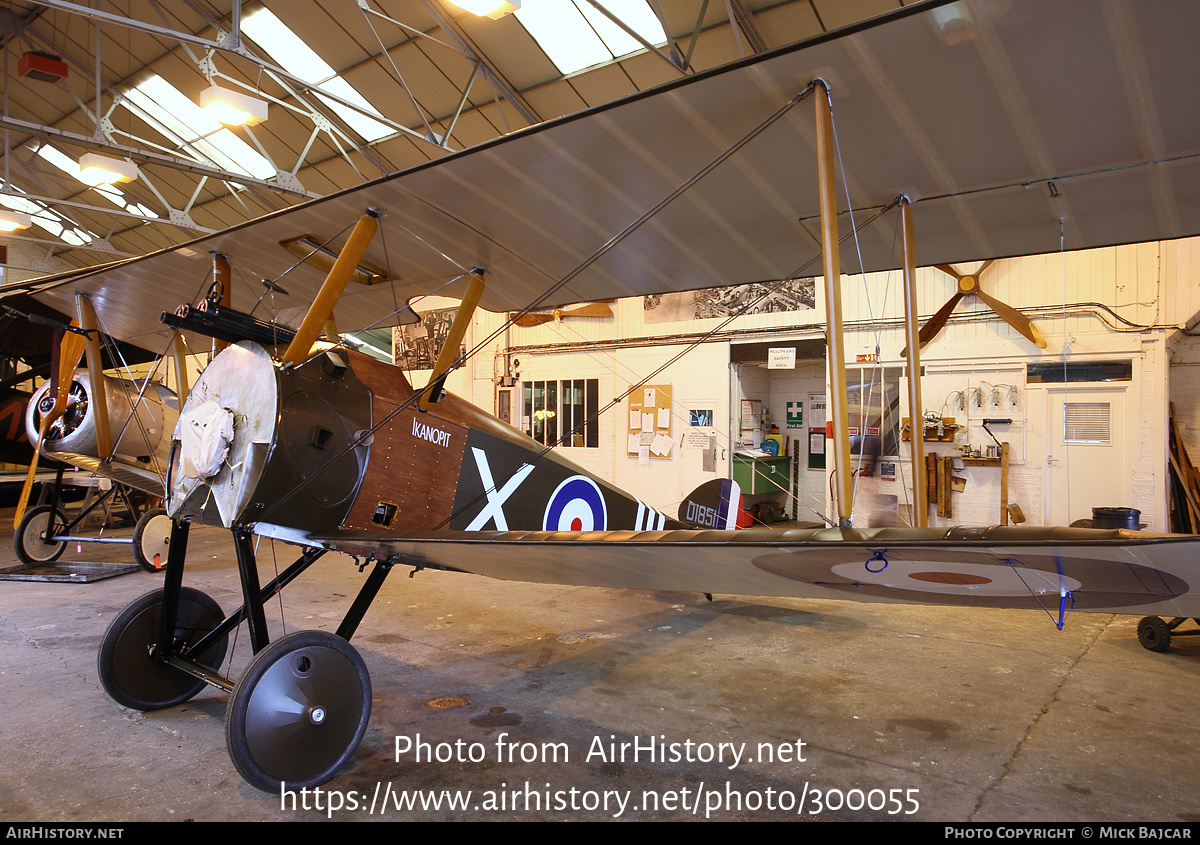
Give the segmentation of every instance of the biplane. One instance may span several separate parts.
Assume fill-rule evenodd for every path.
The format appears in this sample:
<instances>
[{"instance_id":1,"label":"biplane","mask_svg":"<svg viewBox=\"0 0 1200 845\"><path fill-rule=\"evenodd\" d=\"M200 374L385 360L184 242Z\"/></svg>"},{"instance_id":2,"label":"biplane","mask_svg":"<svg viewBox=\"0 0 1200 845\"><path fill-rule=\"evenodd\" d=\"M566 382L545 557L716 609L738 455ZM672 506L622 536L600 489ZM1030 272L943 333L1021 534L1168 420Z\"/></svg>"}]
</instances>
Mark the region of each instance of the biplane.
<instances>
[{"instance_id":1,"label":"biplane","mask_svg":"<svg viewBox=\"0 0 1200 845\"><path fill-rule=\"evenodd\" d=\"M966 1L918 3L871 21L534 127L184 245L22 286L64 311L86 298L111 334L148 348L170 348L159 314L185 304L177 332L201 332L190 319L211 253L229 256L245 279L283 280L293 300L310 306L298 329L254 317L254 334L223 349L189 390L171 444L165 483L171 531L164 586L126 607L104 635L97 662L104 688L120 705L143 710L173 706L210 684L229 692L225 733L232 763L249 783L266 790L317 785L337 775L364 735L371 709L370 676L349 641L392 567L449 569L514 580L606 587L1044 609L1060 624L1071 610L1200 617L1200 538L1128 531L1037 527L855 529L851 524L849 473L839 472L836 526L801 530L732 529L737 492L726 482L695 493L675 518L617 489L444 390L473 307L519 314L609 298L791 279L819 260L825 280L835 463L848 467L841 346L839 232L854 232L855 273L893 266L892 237L866 225L883 214L902 216L905 277L917 267L1200 234L1200 114L1191 106L1200 60L1190 41L1200 26L1200 8L1191 2ZM435 289L464 300L426 388L414 389L400 370L318 338L329 316L344 330L401 321L412 298ZM369 572L336 633L308 631L269 641L263 602L330 551L353 555ZM211 598L184 585L188 530L192 524L219 525L233 533L244 605L228 615ZM254 557L255 535L296 544L300 554L273 582L260 584ZM245 620L256 656L239 679L220 674L227 636ZM206 309L212 333L246 322L230 307ZM909 366L919 373L916 308L909 308ZM262 298L245 282L233 285L233 304ZM287 249L306 239L322 263Z\"/></svg>"},{"instance_id":2,"label":"biplane","mask_svg":"<svg viewBox=\"0 0 1200 845\"><path fill-rule=\"evenodd\" d=\"M96 336L94 347L89 341L94 334L76 329L74 343L81 355L86 344L93 369L75 369L80 361L63 344L63 335L71 325L65 316L27 296L8 296L0 307L0 355L12 361L22 361L28 368L0 383L0 456L7 462L28 466L14 522L14 549L22 563L32 567L58 560L70 542L130 544L135 562L148 572L160 569L165 560L165 538L170 525L163 509L152 506L162 497L161 471L156 480L138 477L132 485L102 477L68 475L69 464L51 460L49 467L40 461L51 452L81 452L92 458L149 463L165 428L173 429L178 407L173 393L157 385L144 385L152 392L139 398L133 382L101 373L153 360L148 351ZM95 536L83 527L93 518L108 526L119 512L135 522L134 539ZM96 424L116 425L119 436L102 451ZM39 468L45 468L42 493L36 506L26 509ZM13 386L42 375L49 378L32 393L15 390ZM67 517L67 497L84 498L75 513ZM47 420L54 408L62 385L61 414ZM95 570L88 574L73 572L65 576L85 581L95 576ZM24 567L7 575L24 578ZM131 570L114 566L108 570L112 574Z\"/></svg>"}]
</instances>

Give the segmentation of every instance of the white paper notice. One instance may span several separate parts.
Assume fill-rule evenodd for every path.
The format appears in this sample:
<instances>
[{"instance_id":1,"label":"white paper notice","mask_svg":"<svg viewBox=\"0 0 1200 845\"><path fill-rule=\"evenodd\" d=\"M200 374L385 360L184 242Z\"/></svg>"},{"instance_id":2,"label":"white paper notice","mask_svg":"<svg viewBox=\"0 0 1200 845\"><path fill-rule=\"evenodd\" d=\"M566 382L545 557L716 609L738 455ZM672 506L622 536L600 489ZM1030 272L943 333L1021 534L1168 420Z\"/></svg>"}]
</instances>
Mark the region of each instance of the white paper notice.
<instances>
[{"instance_id":1,"label":"white paper notice","mask_svg":"<svg viewBox=\"0 0 1200 845\"><path fill-rule=\"evenodd\" d=\"M669 429L671 424L670 409L663 408L665 409L659 409L658 414L657 427L660 429Z\"/></svg>"},{"instance_id":2,"label":"white paper notice","mask_svg":"<svg viewBox=\"0 0 1200 845\"><path fill-rule=\"evenodd\" d=\"M657 404L656 399L656 388L644 388L644 394L643 407L652 408Z\"/></svg>"},{"instance_id":3,"label":"white paper notice","mask_svg":"<svg viewBox=\"0 0 1200 845\"><path fill-rule=\"evenodd\" d=\"M796 351L795 347L777 348L772 347L768 349L768 369L795 369Z\"/></svg>"},{"instance_id":4,"label":"white paper notice","mask_svg":"<svg viewBox=\"0 0 1200 845\"><path fill-rule=\"evenodd\" d=\"M639 464L643 465L647 465L650 463L649 448L648 446L640 446L638 452Z\"/></svg>"},{"instance_id":5,"label":"white paper notice","mask_svg":"<svg viewBox=\"0 0 1200 845\"><path fill-rule=\"evenodd\" d=\"M673 438L661 434L656 436L654 442L651 446L651 451L655 456L665 457L669 457L673 444Z\"/></svg>"},{"instance_id":6,"label":"white paper notice","mask_svg":"<svg viewBox=\"0 0 1200 845\"><path fill-rule=\"evenodd\" d=\"M640 440L640 434L638 433L628 434L627 453L637 453L641 445Z\"/></svg>"},{"instance_id":7,"label":"white paper notice","mask_svg":"<svg viewBox=\"0 0 1200 845\"><path fill-rule=\"evenodd\" d=\"M654 429L654 413L643 413L641 420L641 432L653 433Z\"/></svg>"},{"instance_id":8,"label":"white paper notice","mask_svg":"<svg viewBox=\"0 0 1200 845\"><path fill-rule=\"evenodd\" d=\"M639 409L631 409L629 413L629 428L634 429L640 429L641 423L640 419L641 413Z\"/></svg>"}]
</instances>

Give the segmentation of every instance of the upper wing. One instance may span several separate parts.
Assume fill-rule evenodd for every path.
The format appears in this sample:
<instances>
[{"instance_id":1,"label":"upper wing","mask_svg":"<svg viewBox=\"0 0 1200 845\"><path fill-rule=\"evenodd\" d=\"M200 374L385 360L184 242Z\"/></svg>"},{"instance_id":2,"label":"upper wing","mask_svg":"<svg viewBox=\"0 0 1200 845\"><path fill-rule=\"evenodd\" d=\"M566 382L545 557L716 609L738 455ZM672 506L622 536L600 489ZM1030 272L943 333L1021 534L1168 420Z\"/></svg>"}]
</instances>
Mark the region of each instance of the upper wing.
<instances>
[{"instance_id":1,"label":"upper wing","mask_svg":"<svg viewBox=\"0 0 1200 845\"><path fill-rule=\"evenodd\" d=\"M813 109L802 101L641 225L633 225L819 77L829 82L846 189L861 218L903 193L914 202L918 265L928 265L1055 251L1062 241L1070 249L1200 234L1200 111L1193 107L1200 55L1191 42L1200 25L1200 4L1187 0L1096 2L1092 0L967 0L917 4L881 18L558 120L162 252L71 275L48 285L44 296L68 312L74 290L90 291L111 333L155 347L159 312L195 298L204 285L212 250L231 255L238 280L233 306L244 309L260 295L259 278L276 278L298 260L279 243L303 235L335 240L368 207L385 215L366 259L391 277L391 284L351 285L335 313L341 331L357 329L473 266L484 267L492 278L482 306L497 311L523 307L569 276L543 306L800 276L819 253ZM856 241L866 270L894 264L892 226L868 228ZM298 305L308 305L324 273L301 264L283 280Z\"/></svg>"}]
</instances>

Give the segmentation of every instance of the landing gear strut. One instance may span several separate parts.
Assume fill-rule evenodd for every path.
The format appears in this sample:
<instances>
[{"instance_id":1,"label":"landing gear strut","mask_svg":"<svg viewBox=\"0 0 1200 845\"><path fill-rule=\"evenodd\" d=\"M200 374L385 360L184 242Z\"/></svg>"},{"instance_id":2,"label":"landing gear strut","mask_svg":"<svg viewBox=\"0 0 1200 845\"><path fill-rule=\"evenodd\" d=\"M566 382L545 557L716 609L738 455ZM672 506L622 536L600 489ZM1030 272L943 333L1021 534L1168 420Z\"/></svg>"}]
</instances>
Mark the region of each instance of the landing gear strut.
<instances>
[{"instance_id":1,"label":"landing gear strut","mask_svg":"<svg viewBox=\"0 0 1200 845\"><path fill-rule=\"evenodd\" d=\"M371 683L365 663L349 641L391 569L391 561L377 561L336 632L300 631L270 643L263 605L325 553L321 548L305 548L300 557L267 586L260 588L251 535L245 528L233 529L244 604L227 617L205 593L181 585L190 523L173 521L165 542L166 556L164 587L137 599L113 621L103 639L98 659L101 682L115 702L134 709L151 710L180 704L198 693L206 684L231 692L225 727L227 748L236 769L250 784L265 791L277 791L282 783L298 788L314 787L331 779L351 759L365 733L371 711ZM248 623L254 658L237 681L220 674L228 635L244 620Z\"/></svg>"}]
</instances>

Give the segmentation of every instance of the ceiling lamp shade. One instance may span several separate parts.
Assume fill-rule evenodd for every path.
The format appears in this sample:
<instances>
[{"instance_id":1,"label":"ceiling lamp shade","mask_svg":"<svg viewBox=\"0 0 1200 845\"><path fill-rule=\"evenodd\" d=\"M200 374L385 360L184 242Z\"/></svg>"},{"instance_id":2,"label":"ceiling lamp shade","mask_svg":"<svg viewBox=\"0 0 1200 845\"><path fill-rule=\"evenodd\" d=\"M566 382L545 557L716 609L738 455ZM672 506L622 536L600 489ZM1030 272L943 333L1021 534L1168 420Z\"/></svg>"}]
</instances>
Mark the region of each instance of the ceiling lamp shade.
<instances>
[{"instance_id":1,"label":"ceiling lamp shade","mask_svg":"<svg viewBox=\"0 0 1200 845\"><path fill-rule=\"evenodd\" d=\"M129 161L121 159L116 159L94 153L89 153L82 156L79 161L80 172L78 177L80 181L93 186L103 185L132 180L136 179L138 175L137 165Z\"/></svg>"},{"instance_id":2,"label":"ceiling lamp shade","mask_svg":"<svg viewBox=\"0 0 1200 845\"><path fill-rule=\"evenodd\" d=\"M6 209L0 209L0 232L4 232L9 233L21 229L30 227L32 223L31 215Z\"/></svg>"},{"instance_id":3,"label":"ceiling lamp shade","mask_svg":"<svg viewBox=\"0 0 1200 845\"><path fill-rule=\"evenodd\" d=\"M255 125L267 119L268 107L267 102L242 93L214 85L202 92L200 98L200 108L213 119L227 126Z\"/></svg>"},{"instance_id":4,"label":"ceiling lamp shade","mask_svg":"<svg viewBox=\"0 0 1200 845\"><path fill-rule=\"evenodd\" d=\"M456 5L478 16L496 19L518 10L521 6L520 0L450 0Z\"/></svg>"}]
</instances>

